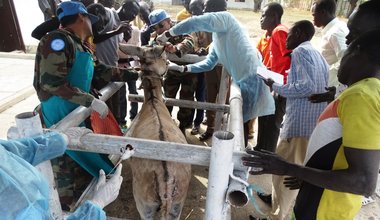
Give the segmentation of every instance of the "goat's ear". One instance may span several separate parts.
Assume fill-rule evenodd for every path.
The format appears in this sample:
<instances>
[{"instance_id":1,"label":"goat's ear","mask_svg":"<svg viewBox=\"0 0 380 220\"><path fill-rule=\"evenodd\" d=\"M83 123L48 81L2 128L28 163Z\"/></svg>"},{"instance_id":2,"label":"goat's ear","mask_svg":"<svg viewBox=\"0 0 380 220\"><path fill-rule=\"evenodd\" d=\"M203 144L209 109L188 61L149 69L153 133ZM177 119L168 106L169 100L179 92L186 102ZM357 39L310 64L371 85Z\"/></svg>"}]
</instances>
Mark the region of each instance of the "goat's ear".
<instances>
[{"instance_id":1,"label":"goat's ear","mask_svg":"<svg viewBox=\"0 0 380 220\"><path fill-rule=\"evenodd\" d=\"M126 44L120 43L119 45L119 49L124 53L128 55L142 57L144 56L144 50L141 48L140 47L128 44Z\"/></svg>"},{"instance_id":2,"label":"goat's ear","mask_svg":"<svg viewBox=\"0 0 380 220\"><path fill-rule=\"evenodd\" d=\"M152 49L154 49L154 52L157 57L160 57L165 50L165 47L163 46L156 46Z\"/></svg>"}]
</instances>

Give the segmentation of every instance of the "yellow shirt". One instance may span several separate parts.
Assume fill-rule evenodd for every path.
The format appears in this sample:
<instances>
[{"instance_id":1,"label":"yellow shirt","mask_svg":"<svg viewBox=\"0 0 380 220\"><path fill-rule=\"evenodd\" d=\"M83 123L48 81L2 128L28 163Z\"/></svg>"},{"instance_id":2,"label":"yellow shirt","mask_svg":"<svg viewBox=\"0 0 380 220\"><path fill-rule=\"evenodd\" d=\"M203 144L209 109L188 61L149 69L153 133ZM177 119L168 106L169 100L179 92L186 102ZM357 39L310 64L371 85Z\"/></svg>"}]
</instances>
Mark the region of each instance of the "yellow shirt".
<instances>
[{"instance_id":1,"label":"yellow shirt","mask_svg":"<svg viewBox=\"0 0 380 220\"><path fill-rule=\"evenodd\" d=\"M369 150L380 150L380 80L376 78L369 78L360 81L352 85L343 92L334 102L330 103L321 115L310 139L304 165L325 170L337 170L346 169L348 165L344 152L344 147ZM322 188L313 185L309 183L304 182L299 192L294 210L296 219L341 220L353 220L361 207L362 196L354 194L335 191Z\"/></svg>"}]
</instances>

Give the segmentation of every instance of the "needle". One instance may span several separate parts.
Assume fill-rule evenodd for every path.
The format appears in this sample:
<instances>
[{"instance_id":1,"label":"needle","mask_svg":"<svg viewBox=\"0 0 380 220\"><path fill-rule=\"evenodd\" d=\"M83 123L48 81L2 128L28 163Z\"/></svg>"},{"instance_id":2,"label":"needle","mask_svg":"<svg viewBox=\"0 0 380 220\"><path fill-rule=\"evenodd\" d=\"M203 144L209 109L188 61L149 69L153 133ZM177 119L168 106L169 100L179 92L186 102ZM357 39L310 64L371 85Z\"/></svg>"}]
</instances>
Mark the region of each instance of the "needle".
<instances>
[{"instance_id":1,"label":"needle","mask_svg":"<svg viewBox=\"0 0 380 220\"><path fill-rule=\"evenodd\" d=\"M129 144L125 147L120 148L120 150L122 154L119 159L115 165L111 170L106 176L106 177L110 177L110 176L112 173L118 166L122 161L130 158L134 153L134 148L130 145Z\"/></svg>"}]
</instances>

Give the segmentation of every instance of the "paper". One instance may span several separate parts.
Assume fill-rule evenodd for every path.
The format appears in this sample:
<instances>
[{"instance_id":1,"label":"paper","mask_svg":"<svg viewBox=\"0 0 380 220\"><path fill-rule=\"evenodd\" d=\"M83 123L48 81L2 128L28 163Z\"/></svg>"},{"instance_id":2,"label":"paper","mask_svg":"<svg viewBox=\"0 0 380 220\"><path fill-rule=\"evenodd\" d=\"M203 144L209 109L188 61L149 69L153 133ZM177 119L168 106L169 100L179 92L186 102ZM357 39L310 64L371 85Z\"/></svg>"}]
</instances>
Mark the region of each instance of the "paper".
<instances>
[{"instance_id":1,"label":"paper","mask_svg":"<svg viewBox=\"0 0 380 220\"><path fill-rule=\"evenodd\" d=\"M263 78L266 79L271 78L276 83L283 85L284 76L280 74L269 70L263 67L258 67L257 70L257 74Z\"/></svg>"}]
</instances>

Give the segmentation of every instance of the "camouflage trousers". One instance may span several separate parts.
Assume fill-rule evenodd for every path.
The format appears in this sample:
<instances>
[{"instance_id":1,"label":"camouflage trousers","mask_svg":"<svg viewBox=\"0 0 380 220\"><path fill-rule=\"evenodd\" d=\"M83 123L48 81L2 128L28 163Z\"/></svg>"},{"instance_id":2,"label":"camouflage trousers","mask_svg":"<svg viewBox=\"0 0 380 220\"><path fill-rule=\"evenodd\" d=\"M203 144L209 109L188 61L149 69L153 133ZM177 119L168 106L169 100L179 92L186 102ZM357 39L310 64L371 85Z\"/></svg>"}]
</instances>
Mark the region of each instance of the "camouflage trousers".
<instances>
[{"instance_id":1,"label":"camouflage trousers","mask_svg":"<svg viewBox=\"0 0 380 220\"><path fill-rule=\"evenodd\" d=\"M185 74L174 71L168 71L164 78L164 93L165 97L170 98L175 98L180 88L181 88L179 95L179 99L183 100L187 100L194 101L194 96L197 86L197 74L189 73ZM180 127L186 127L191 126L192 122L192 109L186 108L180 108L177 114L177 118L180 122ZM170 113L172 112L172 106L167 106Z\"/></svg>"},{"instance_id":2,"label":"camouflage trousers","mask_svg":"<svg viewBox=\"0 0 380 220\"><path fill-rule=\"evenodd\" d=\"M57 158L52 159L51 161L54 174L61 203L62 210L66 211L70 211L70 209L79 198L90 182L92 180L92 176L83 169L72 159L66 154L62 156Z\"/></svg>"}]
</instances>

